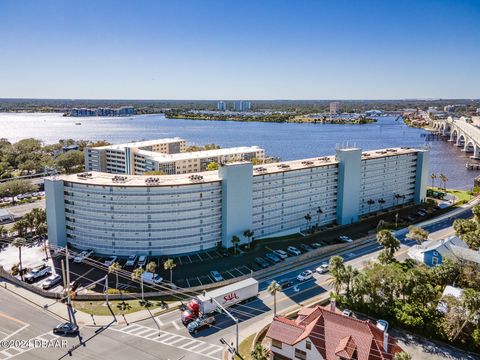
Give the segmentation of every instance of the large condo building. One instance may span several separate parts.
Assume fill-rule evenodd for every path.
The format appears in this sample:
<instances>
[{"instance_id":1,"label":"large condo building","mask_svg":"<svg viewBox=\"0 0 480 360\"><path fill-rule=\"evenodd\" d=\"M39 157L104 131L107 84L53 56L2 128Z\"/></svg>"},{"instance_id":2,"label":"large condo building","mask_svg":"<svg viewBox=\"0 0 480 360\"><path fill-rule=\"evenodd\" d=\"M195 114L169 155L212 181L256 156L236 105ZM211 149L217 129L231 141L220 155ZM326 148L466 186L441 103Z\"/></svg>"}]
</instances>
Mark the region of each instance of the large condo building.
<instances>
[{"instance_id":1,"label":"large condo building","mask_svg":"<svg viewBox=\"0 0 480 360\"><path fill-rule=\"evenodd\" d=\"M200 151L186 152L186 140L179 138L163 139L91 148L85 148L85 171L94 171L118 174L142 174L146 172L160 171L166 174L185 174L195 172L205 171L210 162L221 163L244 160L251 160L255 158L262 160L265 158L265 151L256 146L219 149Z\"/></svg>"},{"instance_id":2,"label":"large condo building","mask_svg":"<svg viewBox=\"0 0 480 360\"><path fill-rule=\"evenodd\" d=\"M329 105L330 114L336 114L340 113L341 110L341 106L340 102L331 102Z\"/></svg>"},{"instance_id":3,"label":"large condo building","mask_svg":"<svg viewBox=\"0 0 480 360\"><path fill-rule=\"evenodd\" d=\"M96 172L45 178L49 241L52 246L64 246L68 243L78 249L91 249L100 254L128 255L133 254L166 255L196 252L217 246L220 242L226 247L231 247L232 236L237 235L243 244L249 240L242 235L246 229L253 230L255 239L291 234L313 225L346 224L358 221L359 217L368 213L402 204L423 202L428 178L428 164L429 152L425 150L402 148L363 152L359 149L337 149L335 156L324 157L253 166L251 162L224 163L218 170L187 175L183 174L158 176L120 175ZM305 214L310 214L311 219L307 224Z\"/></svg>"}]
</instances>

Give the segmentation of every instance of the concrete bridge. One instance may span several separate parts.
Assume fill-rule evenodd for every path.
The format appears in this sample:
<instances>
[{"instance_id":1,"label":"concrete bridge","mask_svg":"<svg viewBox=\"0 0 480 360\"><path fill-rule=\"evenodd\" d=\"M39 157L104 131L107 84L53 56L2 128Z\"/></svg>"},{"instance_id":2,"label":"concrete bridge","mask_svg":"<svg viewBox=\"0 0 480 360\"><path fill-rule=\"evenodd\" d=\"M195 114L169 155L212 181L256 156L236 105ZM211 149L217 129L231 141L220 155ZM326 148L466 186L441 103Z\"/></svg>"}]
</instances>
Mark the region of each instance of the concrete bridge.
<instances>
[{"instance_id":1,"label":"concrete bridge","mask_svg":"<svg viewBox=\"0 0 480 360\"><path fill-rule=\"evenodd\" d=\"M448 141L452 142L456 146L462 148L462 151L472 154L470 158L480 159L480 128L474 125L465 118L455 119L450 117L446 119L430 120L430 125L434 128L436 132L443 136L448 137Z\"/></svg>"}]
</instances>

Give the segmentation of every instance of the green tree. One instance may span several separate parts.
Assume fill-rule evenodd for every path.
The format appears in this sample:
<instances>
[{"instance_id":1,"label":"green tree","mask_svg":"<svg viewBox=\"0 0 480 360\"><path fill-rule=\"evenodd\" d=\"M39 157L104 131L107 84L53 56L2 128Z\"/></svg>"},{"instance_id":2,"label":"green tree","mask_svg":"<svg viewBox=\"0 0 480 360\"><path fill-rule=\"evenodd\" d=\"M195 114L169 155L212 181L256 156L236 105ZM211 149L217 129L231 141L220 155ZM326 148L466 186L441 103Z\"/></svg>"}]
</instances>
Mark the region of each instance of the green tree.
<instances>
[{"instance_id":1,"label":"green tree","mask_svg":"<svg viewBox=\"0 0 480 360\"><path fill-rule=\"evenodd\" d=\"M260 343L257 343L254 348L251 352L251 356L253 360L269 360L270 358L270 351L266 348Z\"/></svg>"},{"instance_id":2,"label":"green tree","mask_svg":"<svg viewBox=\"0 0 480 360\"><path fill-rule=\"evenodd\" d=\"M143 281L142 276L145 271L144 270L142 267L138 267L140 268L137 268L132 271L131 276L132 280L140 280L141 282L141 295L142 303L144 300L144 294Z\"/></svg>"},{"instance_id":3,"label":"green tree","mask_svg":"<svg viewBox=\"0 0 480 360\"><path fill-rule=\"evenodd\" d=\"M437 177L435 173L432 173L430 176L432 180L432 188L434 188L434 182Z\"/></svg>"},{"instance_id":4,"label":"green tree","mask_svg":"<svg viewBox=\"0 0 480 360\"><path fill-rule=\"evenodd\" d=\"M164 263L163 265L165 270L169 270L170 272L170 283L172 283L173 282L172 277L173 274L172 273L173 269L176 265L173 259L167 259Z\"/></svg>"},{"instance_id":5,"label":"green tree","mask_svg":"<svg viewBox=\"0 0 480 360\"><path fill-rule=\"evenodd\" d=\"M463 239L463 236L468 233L477 230L477 224L472 220L462 219L458 219L453 222L453 229L454 229L457 236Z\"/></svg>"},{"instance_id":6,"label":"green tree","mask_svg":"<svg viewBox=\"0 0 480 360\"><path fill-rule=\"evenodd\" d=\"M330 273L333 277L328 281L334 288L335 295L339 295L342 288L345 270L344 259L339 256L331 256L329 263L329 267Z\"/></svg>"},{"instance_id":7,"label":"green tree","mask_svg":"<svg viewBox=\"0 0 480 360\"><path fill-rule=\"evenodd\" d=\"M84 154L80 151L76 150L72 150L62 154L58 156L55 160L55 164L59 167L64 169L66 173L72 173L74 169L80 167L84 162Z\"/></svg>"},{"instance_id":8,"label":"green tree","mask_svg":"<svg viewBox=\"0 0 480 360\"><path fill-rule=\"evenodd\" d=\"M462 240L467 244L470 249L475 250L479 250L480 248L480 230L475 230L462 235Z\"/></svg>"},{"instance_id":9,"label":"green tree","mask_svg":"<svg viewBox=\"0 0 480 360\"><path fill-rule=\"evenodd\" d=\"M412 360L412 359L411 355L406 352L402 351L403 352L396 353L394 356L394 360Z\"/></svg>"},{"instance_id":10,"label":"green tree","mask_svg":"<svg viewBox=\"0 0 480 360\"><path fill-rule=\"evenodd\" d=\"M116 277L116 284L115 289L118 290L118 285L119 281L118 278L118 274L119 272L122 268L121 264L118 262L113 262L108 268L108 273L114 273Z\"/></svg>"},{"instance_id":11,"label":"green tree","mask_svg":"<svg viewBox=\"0 0 480 360\"><path fill-rule=\"evenodd\" d=\"M417 227L412 225L408 227L409 231L406 237L409 239L415 240L418 244L420 244L428 239L429 233L429 232L419 227Z\"/></svg>"},{"instance_id":12,"label":"green tree","mask_svg":"<svg viewBox=\"0 0 480 360\"><path fill-rule=\"evenodd\" d=\"M441 182L442 185L443 183L443 188L446 193L446 186L448 179L448 178L445 174L441 173L439 176L439 178Z\"/></svg>"},{"instance_id":13,"label":"green tree","mask_svg":"<svg viewBox=\"0 0 480 360\"><path fill-rule=\"evenodd\" d=\"M14 202L17 195L25 193L29 193L37 190L37 187L27 180L20 179L16 180L13 180L2 183L0 183L0 194L3 196L8 196L12 198L12 202Z\"/></svg>"},{"instance_id":14,"label":"green tree","mask_svg":"<svg viewBox=\"0 0 480 360\"><path fill-rule=\"evenodd\" d=\"M254 232L252 230L248 229L244 231L243 236L248 238L248 243L250 249L251 244L251 240L254 235Z\"/></svg>"},{"instance_id":15,"label":"green tree","mask_svg":"<svg viewBox=\"0 0 480 360\"><path fill-rule=\"evenodd\" d=\"M13 232L17 232L16 233L19 237L23 237L27 235L28 229L28 224L26 220L25 219L21 219L19 220L13 224L12 228Z\"/></svg>"},{"instance_id":16,"label":"green tree","mask_svg":"<svg viewBox=\"0 0 480 360\"><path fill-rule=\"evenodd\" d=\"M211 171L218 170L219 166L220 165L216 162L210 162L207 166L206 170L209 171Z\"/></svg>"},{"instance_id":17,"label":"green tree","mask_svg":"<svg viewBox=\"0 0 480 360\"><path fill-rule=\"evenodd\" d=\"M238 236L234 235L233 234L231 241L232 244L234 249L234 253L236 256L236 252L239 241L240 243L240 238Z\"/></svg>"},{"instance_id":18,"label":"green tree","mask_svg":"<svg viewBox=\"0 0 480 360\"><path fill-rule=\"evenodd\" d=\"M394 261L394 256L396 251L400 250L400 242L389 230L383 229L385 230L380 230L377 234L377 242L384 247L384 249L379 256L380 263L388 263Z\"/></svg>"},{"instance_id":19,"label":"green tree","mask_svg":"<svg viewBox=\"0 0 480 360\"><path fill-rule=\"evenodd\" d=\"M148 272L155 273L157 266L156 262L154 261L150 261L146 266L146 271Z\"/></svg>"},{"instance_id":20,"label":"green tree","mask_svg":"<svg viewBox=\"0 0 480 360\"><path fill-rule=\"evenodd\" d=\"M267 289L267 290L274 298L274 317L276 317L276 293L280 291L281 291L281 287L274 279L269 285Z\"/></svg>"},{"instance_id":21,"label":"green tree","mask_svg":"<svg viewBox=\"0 0 480 360\"><path fill-rule=\"evenodd\" d=\"M472 208L472 212L474 215L475 220L477 224L480 224L480 205L476 205Z\"/></svg>"},{"instance_id":22,"label":"green tree","mask_svg":"<svg viewBox=\"0 0 480 360\"><path fill-rule=\"evenodd\" d=\"M25 246L26 242L26 239L21 237L18 237L14 239L12 243L13 246L17 247L18 251L19 261L19 271L22 282L24 280L23 276L22 257L22 247Z\"/></svg>"}]
</instances>

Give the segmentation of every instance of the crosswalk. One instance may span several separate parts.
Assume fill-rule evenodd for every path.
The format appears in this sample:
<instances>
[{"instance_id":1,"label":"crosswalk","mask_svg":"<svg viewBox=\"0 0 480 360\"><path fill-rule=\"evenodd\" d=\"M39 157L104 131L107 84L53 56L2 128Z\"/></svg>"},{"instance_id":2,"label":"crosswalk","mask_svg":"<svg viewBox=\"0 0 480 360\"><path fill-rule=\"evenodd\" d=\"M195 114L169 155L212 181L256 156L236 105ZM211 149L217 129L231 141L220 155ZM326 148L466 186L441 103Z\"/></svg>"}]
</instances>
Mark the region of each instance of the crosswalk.
<instances>
[{"instance_id":1,"label":"crosswalk","mask_svg":"<svg viewBox=\"0 0 480 360\"><path fill-rule=\"evenodd\" d=\"M163 344L164 345L170 346L190 352L201 355L204 357L217 360L222 358L222 353L223 347L216 345L207 343L196 339L165 331L136 324L130 324L130 325L119 327L111 327L110 330L116 331L133 336Z\"/></svg>"},{"instance_id":2,"label":"crosswalk","mask_svg":"<svg viewBox=\"0 0 480 360\"><path fill-rule=\"evenodd\" d=\"M58 339L60 336L55 335L50 331L30 340L31 346L14 347L10 347L6 349L0 351L0 360L8 360L36 348L43 348L38 345L39 344L47 342L52 342Z\"/></svg>"}]
</instances>

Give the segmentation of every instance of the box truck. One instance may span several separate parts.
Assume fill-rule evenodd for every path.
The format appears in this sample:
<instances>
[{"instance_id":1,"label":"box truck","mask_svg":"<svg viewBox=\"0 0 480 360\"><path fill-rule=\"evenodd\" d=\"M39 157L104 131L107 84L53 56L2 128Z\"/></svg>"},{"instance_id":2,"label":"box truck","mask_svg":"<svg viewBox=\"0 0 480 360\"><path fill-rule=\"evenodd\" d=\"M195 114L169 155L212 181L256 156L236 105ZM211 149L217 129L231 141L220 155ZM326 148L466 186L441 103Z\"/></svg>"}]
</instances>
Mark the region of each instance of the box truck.
<instances>
[{"instance_id":1,"label":"box truck","mask_svg":"<svg viewBox=\"0 0 480 360\"><path fill-rule=\"evenodd\" d=\"M252 278L250 278L207 292L192 299L190 301L186 306L181 307L181 319L184 325L186 325L200 316L206 314L210 314L217 310L218 306L214 299L225 308L227 308L238 303L245 302L258 295L259 289L259 285L258 281Z\"/></svg>"}]
</instances>

